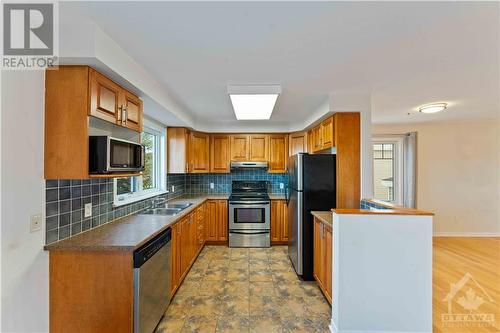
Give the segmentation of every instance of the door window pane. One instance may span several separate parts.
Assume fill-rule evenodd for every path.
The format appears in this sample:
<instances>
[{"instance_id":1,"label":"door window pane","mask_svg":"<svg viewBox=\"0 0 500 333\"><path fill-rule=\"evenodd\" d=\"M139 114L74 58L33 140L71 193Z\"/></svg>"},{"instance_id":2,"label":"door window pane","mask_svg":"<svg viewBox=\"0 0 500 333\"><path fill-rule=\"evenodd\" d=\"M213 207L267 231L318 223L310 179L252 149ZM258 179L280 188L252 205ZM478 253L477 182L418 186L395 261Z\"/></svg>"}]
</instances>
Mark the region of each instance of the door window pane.
<instances>
[{"instance_id":1,"label":"door window pane","mask_svg":"<svg viewBox=\"0 0 500 333\"><path fill-rule=\"evenodd\" d=\"M373 144L374 154L373 164L374 182L374 198L379 200L388 201L395 201L395 188L394 184L395 178L395 164L393 151L395 150L395 143L385 143L383 144Z\"/></svg>"}]
</instances>

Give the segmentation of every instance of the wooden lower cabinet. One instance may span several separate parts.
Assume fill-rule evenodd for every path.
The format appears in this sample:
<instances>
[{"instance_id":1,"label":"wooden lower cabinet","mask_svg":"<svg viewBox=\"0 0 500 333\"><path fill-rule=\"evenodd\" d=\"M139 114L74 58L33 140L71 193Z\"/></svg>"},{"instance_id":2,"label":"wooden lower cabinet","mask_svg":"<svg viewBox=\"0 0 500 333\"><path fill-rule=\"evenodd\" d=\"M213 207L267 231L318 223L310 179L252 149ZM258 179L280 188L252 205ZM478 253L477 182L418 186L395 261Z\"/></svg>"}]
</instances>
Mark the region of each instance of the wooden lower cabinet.
<instances>
[{"instance_id":1,"label":"wooden lower cabinet","mask_svg":"<svg viewBox=\"0 0 500 333\"><path fill-rule=\"evenodd\" d=\"M332 299L332 227L328 224L324 223L315 217L314 219L313 234L313 249L314 255L313 260L314 276L320 288L331 305Z\"/></svg>"},{"instance_id":2,"label":"wooden lower cabinet","mask_svg":"<svg viewBox=\"0 0 500 333\"><path fill-rule=\"evenodd\" d=\"M183 218L172 226L172 274L171 295L174 295L194 262L201 251L205 243L205 204L202 204L191 213Z\"/></svg>"},{"instance_id":3,"label":"wooden lower cabinet","mask_svg":"<svg viewBox=\"0 0 500 333\"><path fill-rule=\"evenodd\" d=\"M224 242L228 240L228 209L227 200L209 200L206 204L206 210L205 214L206 222L206 234L205 232L206 241L215 242Z\"/></svg>"},{"instance_id":4,"label":"wooden lower cabinet","mask_svg":"<svg viewBox=\"0 0 500 333\"><path fill-rule=\"evenodd\" d=\"M271 242L274 244L282 244L288 242L288 207L285 200L271 200Z\"/></svg>"}]
</instances>

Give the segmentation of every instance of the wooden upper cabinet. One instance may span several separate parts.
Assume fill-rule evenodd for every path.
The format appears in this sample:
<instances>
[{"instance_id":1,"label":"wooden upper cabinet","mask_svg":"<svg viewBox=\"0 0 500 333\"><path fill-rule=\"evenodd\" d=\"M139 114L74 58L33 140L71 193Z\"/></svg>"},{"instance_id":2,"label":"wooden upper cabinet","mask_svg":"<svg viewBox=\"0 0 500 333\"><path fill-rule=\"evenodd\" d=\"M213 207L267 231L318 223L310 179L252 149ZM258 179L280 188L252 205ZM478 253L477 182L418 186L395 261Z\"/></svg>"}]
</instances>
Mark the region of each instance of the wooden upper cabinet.
<instances>
[{"instance_id":1,"label":"wooden upper cabinet","mask_svg":"<svg viewBox=\"0 0 500 333\"><path fill-rule=\"evenodd\" d=\"M108 122L121 127L126 127L138 132L142 131L143 105L140 99L102 74L87 66L79 65L70 65L66 66L59 66L58 70L47 70L45 77L45 115L44 119L45 131L44 154L44 179L87 179L92 177L109 178L125 175L110 174L102 175L89 175L89 136L91 132L89 116ZM140 175L140 173L128 173L127 176ZM124 119L127 113L123 110L128 109L128 119ZM130 137L137 135L132 131Z\"/></svg>"},{"instance_id":2,"label":"wooden upper cabinet","mask_svg":"<svg viewBox=\"0 0 500 333\"><path fill-rule=\"evenodd\" d=\"M231 161L244 161L248 160L249 144L249 136L244 134L236 134L230 136L230 141Z\"/></svg>"},{"instance_id":3,"label":"wooden upper cabinet","mask_svg":"<svg viewBox=\"0 0 500 333\"><path fill-rule=\"evenodd\" d=\"M330 148L334 146L334 134L333 117L330 117L322 122L321 125L321 133L322 139L321 141L322 147L320 148L325 149Z\"/></svg>"},{"instance_id":4,"label":"wooden upper cabinet","mask_svg":"<svg viewBox=\"0 0 500 333\"><path fill-rule=\"evenodd\" d=\"M178 127L169 127L167 130L167 173L185 173L189 172L188 159L188 154L189 138L190 132L186 128Z\"/></svg>"},{"instance_id":5,"label":"wooden upper cabinet","mask_svg":"<svg viewBox=\"0 0 500 333\"><path fill-rule=\"evenodd\" d=\"M262 134L250 134L249 137L249 148L248 161L268 161L268 135Z\"/></svg>"},{"instance_id":6,"label":"wooden upper cabinet","mask_svg":"<svg viewBox=\"0 0 500 333\"><path fill-rule=\"evenodd\" d=\"M289 134L289 156L291 156L298 153L304 152L308 152L308 142L307 137L308 137L306 132L298 132L294 133Z\"/></svg>"},{"instance_id":7,"label":"wooden upper cabinet","mask_svg":"<svg viewBox=\"0 0 500 333\"><path fill-rule=\"evenodd\" d=\"M288 157L288 134L270 134L269 137L269 164L268 173L282 173L286 172L287 161Z\"/></svg>"},{"instance_id":8,"label":"wooden upper cabinet","mask_svg":"<svg viewBox=\"0 0 500 333\"><path fill-rule=\"evenodd\" d=\"M211 137L210 172L215 173L229 173L230 171L231 151L230 136L222 134L212 134Z\"/></svg>"},{"instance_id":9,"label":"wooden upper cabinet","mask_svg":"<svg viewBox=\"0 0 500 333\"><path fill-rule=\"evenodd\" d=\"M139 132L142 131L142 118L143 103L141 99L125 90L123 94L122 106L124 115L121 124L123 126Z\"/></svg>"},{"instance_id":10,"label":"wooden upper cabinet","mask_svg":"<svg viewBox=\"0 0 500 333\"><path fill-rule=\"evenodd\" d=\"M90 108L88 114L106 121L114 123L120 126L126 127L138 132L142 132L143 107L143 103L139 98L100 73L92 69L89 69L90 73L90 95Z\"/></svg>"},{"instance_id":11,"label":"wooden upper cabinet","mask_svg":"<svg viewBox=\"0 0 500 333\"><path fill-rule=\"evenodd\" d=\"M121 119L121 110L122 106L121 95L121 87L103 75L92 69L90 69L90 106L89 115L91 115L109 122L118 123Z\"/></svg>"},{"instance_id":12,"label":"wooden upper cabinet","mask_svg":"<svg viewBox=\"0 0 500 333\"><path fill-rule=\"evenodd\" d=\"M318 125L312 129L313 143L313 152L316 152L321 150L322 148L322 136L321 125Z\"/></svg>"},{"instance_id":13,"label":"wooden upper cabinet","mask_svg":"<svg viewBox=\"0 0 500 333\"><path fill-rule=\"evenodd\" d=\"M190 142L188 150L189 160L189 172L194 173L208 173L210 170L210 161L209 154L210 142L210 138L209 134L198 132L191 132L190 137Z\"/></svg>"},{"instance_id":14,"label":"wooden upper cabinet","mask_svg":"<svg viewBox=\"0 0 500 333\"><path fill-rule=\"evenodd\" d=\"M312 129L309 129L307 133L307 152L309 153L313 153L314 151L314 134Z\"/></svg>"}]
</instances>

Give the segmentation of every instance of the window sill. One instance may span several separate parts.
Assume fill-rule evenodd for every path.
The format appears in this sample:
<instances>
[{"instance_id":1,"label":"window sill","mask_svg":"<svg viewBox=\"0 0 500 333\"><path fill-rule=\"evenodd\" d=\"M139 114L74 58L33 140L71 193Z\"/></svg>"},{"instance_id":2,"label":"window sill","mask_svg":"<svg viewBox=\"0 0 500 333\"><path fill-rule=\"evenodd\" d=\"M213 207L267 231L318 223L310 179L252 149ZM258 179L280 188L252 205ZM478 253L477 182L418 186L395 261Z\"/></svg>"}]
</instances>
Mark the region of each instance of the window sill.
<instances>
[{"instance_id":1,"label":"window sill","mask_svg":"<svg viewBox=\"0 0 500 333\"><path fill-rule=\"evenodd\" d=\"M154 191L145 193L141 195L132 196L127 198L123 200L119 200L119 201L115 198L113 203L113 207L119 207L133 203L140 201L160 195L168 193L168 191L166 190L157 190L159 191Z\"/></svg>"}]
</instances>

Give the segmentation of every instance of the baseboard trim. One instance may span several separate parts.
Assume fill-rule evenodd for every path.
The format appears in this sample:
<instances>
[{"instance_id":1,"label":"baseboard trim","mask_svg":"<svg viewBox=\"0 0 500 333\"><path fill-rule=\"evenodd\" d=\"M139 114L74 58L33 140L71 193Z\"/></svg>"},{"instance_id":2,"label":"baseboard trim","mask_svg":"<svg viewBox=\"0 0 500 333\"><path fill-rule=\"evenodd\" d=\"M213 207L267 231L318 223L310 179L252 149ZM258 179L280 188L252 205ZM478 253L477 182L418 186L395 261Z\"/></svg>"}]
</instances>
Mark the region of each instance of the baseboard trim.
<instances>
[{"instance_id":1,"label":"baseboard trim","mask_svg":"<svg viewBox=\"0 0 500 333\"><path fill-rule=\"evenodd\" d=\"M376 330L338 330L332 320L330 326L329 324L329 329L331 333L430 333L433 331L420 331L422 332L416 331L396 331Z\"/></svg>"},{"instance_id":2,"label":"baseboard trim","mask_svg":"<svg viewBox=\"0 0 500 333\"><path fill-rule=\"evenodd\" d=\"M434 234L433 232L433 237L500 237L500 233L496 232L435 232Z\"/></svg>"}]
</instances>

